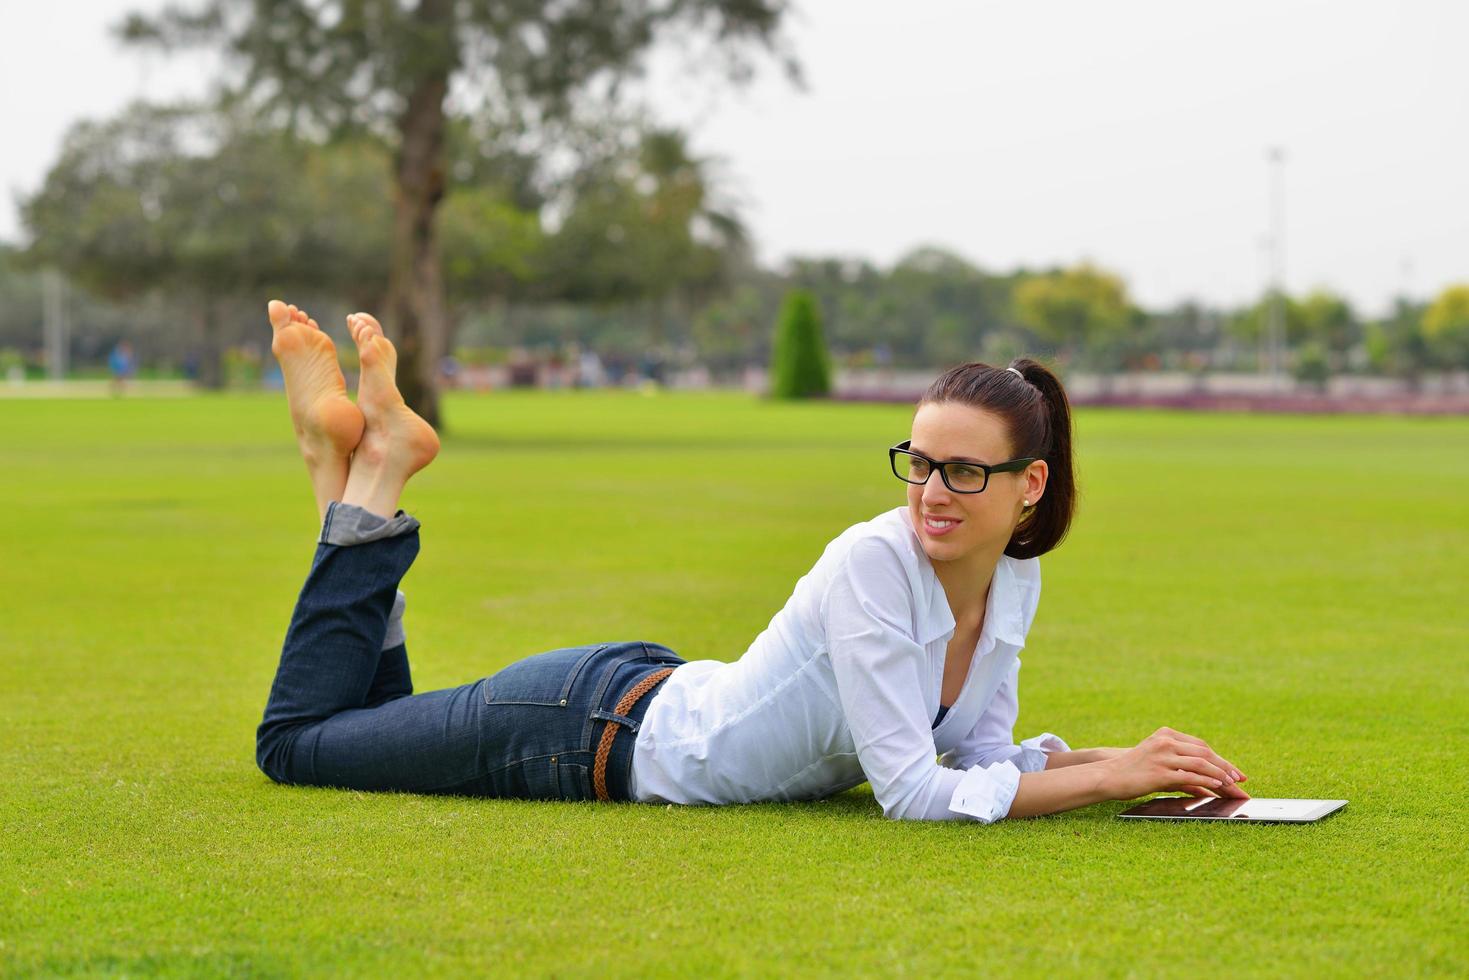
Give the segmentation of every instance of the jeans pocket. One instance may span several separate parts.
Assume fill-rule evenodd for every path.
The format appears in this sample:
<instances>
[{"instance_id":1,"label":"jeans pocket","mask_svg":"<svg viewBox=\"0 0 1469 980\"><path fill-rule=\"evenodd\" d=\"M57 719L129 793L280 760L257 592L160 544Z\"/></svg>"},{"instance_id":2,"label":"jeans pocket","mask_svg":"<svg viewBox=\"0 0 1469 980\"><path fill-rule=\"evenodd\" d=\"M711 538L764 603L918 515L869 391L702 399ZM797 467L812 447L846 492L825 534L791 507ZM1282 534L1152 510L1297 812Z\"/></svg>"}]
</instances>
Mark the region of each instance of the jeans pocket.
<instances>
[{"instance_id":1,"label":"jeans pocket","mask_svg":"<svg viewBox=\"0 0 1469 980\"><path fill-rule=\"evenodd\" d=\"M556 768L562 800L591 800L596 798L592 783L590 767L586 765L558 760Z\"/></svg>"},{"instance_id":2,"label":"jeans pocket","mask_svg":"<svg viewBox=\"0 0 1469 980\"><path fill-rule=\"evenodd\" d=\"M512 663L486 679L483 689L485 704L523 704L566 707L574 684L591 659L608 645L604 645L564 648L533 655Z\"/></svg>"},{"instance_id":3,"label":"jeans pocket","mask_svg":"<svg viewBox=\"0 0 1469 980\"><path fill-rule=\"evenodd\" d=\"M519 763L514 795L528 799L551 800L584 800L595 799L589 766L563 759L560 755L534 757Z\"/></svg>"}]
</instances>

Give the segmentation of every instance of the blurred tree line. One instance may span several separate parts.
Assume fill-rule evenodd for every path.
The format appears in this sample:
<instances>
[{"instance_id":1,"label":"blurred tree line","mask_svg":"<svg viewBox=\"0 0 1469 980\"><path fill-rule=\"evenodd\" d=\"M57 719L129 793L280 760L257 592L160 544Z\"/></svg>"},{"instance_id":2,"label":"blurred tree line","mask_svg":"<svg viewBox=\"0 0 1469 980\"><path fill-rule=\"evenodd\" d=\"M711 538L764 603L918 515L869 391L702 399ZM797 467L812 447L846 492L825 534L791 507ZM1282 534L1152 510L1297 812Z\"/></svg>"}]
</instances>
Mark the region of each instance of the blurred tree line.
<instances>
[{"instance_id":1,"label":"blurred tree line","mask_svg":"<svg viewBox=\"0 0 1469 980\"><path fill-rule=\"evenodd\" d=\"M38 360L42 298L38 270L59 268L70 283L71 352L79 363L98 363L118 338L129 338L143 363L219 385L239 344L265 351L263 303L276 295L308 307L328 329L358 308L380 314L401 351L400 382L420 413L439 422L435 387L441 356L500 357L506 348L581 346L616 362L698 364L727 379L768 360L778 308L792 288L814 296L836 366L926 367L1039 353L1084 370L1259 370L1265 362L1268 295L1249 309L1219 309L1188 303L1166 310L1140 310L1119 275L1091 265L994 273L942 248L918 248L889 267L847 258L804 258L770 270L754 262L744 224L716 162L691 154L686 136L625 106L617 93L653 43L666 36L697 47L736 84L751 76L751 51L782 52L778 31L788 6L779 0L691 0L659 5L576 0L555 4L434 0L210 0L128 18L120 33L138 44L213 46L235 70L206 105L132 105L114 118L74 126L39 190L21 203L28 242L0 254L0 361ZM1329 291L1280 298L1291 369L1309 381L1348 371L1415 377L1428 370L1469 367L1469 288L1461 285L1424 304L1403 297L1388 316L1368 321Z\"/></svg>"},{"instance_id":2,"label":"blurred tree line","mask_svg":"<svg viewBox=\"0 0 1469 980\"><path fill-rule=\"evenodd\" d=\"M817 301L834 366L933 368L972 359L1001 362L1022 353L1042 353L1080 370L1258 371L1264 365L1268 296L1246 309L1223 309L1192 303L1150 312L1133 304L1120 277L1091 265L991 273L942 248L920 248L887 267L848 258L797 259L776 270L755 265L737 208L723 205L708 162L691 158L680 133L633 128L578 170L552 200L521 183L514 161L478 159L465 139L464 187L445 202L439 243L446 287L449 347L464 360L504 359L511 348L559 350L573 344L624 366L648 362L707 367L717 380L737 382L747 366L769 364L780 303L792 289L807 290ZM138 107L122 119L77 128L40 192L25 204L31 247L0 249L0 347L40 368L41 265L63 267L70 278L71 353L78 364L100 364L116 340L129 338L143 363L165 373L187 369L207 385L224 381L225 350L244 344L265 350L263 299L279 293L313 309L329 327L352 309L380 310L384 297L390 220L382 147L367 140L317 146L257 132L235 133L211 155L189 155L161 137L155 109ZM1363 319L1345 299L1324 290L1283 298L1286 352L1297 376L1309 381L1349 372L1416 379L1425 372L1469 367L1469 287L1458 285L1427 303L1400 297L1387 317Z\"/></svg>"}]
</instances>

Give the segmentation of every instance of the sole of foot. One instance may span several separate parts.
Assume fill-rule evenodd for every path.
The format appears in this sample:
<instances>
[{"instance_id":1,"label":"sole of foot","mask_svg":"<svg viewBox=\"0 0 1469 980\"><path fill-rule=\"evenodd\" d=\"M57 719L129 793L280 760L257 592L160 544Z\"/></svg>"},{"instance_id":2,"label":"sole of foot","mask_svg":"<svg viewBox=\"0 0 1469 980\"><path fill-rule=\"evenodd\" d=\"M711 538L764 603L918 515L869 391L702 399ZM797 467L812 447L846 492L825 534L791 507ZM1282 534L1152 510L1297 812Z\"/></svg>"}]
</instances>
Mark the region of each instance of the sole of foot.
<instances>
[{"instance_id":1,"label":"sole of foot","mask_svg":"<svg viewBox=\"0 0 1469 980\"><path fill-rule=\"evenodd\" d=\"M360 372L357 405L365 419L365 427L354 457L354 467L359 460L381 466L406 479L432 461L440 450L440 440L433 428L407 406L395 381L397 350L385 336L379 322L369 314L357 313L348 317L348 326L359 353Z\"/></svg>"},{"instance_id":2,"label":"sole of foot","mask_svg":"<svg viewBox=\"0 0 1469 980\"><path fill-rule=\"evenodd\" d=\"M362 439L365 428L364 414L349 399L333 342L304 311L278 300L271 300L266 308L273 332L271 349L281 366L286 388L291 417L303 452L309 459L327 456L348 457Z\"/></svg>"}]
</instances>

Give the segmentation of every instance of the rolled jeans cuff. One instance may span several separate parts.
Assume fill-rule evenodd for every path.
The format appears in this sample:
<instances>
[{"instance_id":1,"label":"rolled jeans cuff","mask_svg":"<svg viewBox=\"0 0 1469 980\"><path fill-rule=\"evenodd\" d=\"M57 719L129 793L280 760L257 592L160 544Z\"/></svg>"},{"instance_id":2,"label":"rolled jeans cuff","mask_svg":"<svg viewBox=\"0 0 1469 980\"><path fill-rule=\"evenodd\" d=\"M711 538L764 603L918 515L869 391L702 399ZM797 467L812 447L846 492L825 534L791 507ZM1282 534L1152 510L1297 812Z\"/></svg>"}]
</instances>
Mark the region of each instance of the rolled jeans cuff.
<instances>
[{"instance_id":1,"label":"rolled jeans cuff","mask_svg":"<svg viewBox=\"0 0 1469 980\"><path fill-rule=\"evenodd\" d=\"M318 543L346 546L352 546L408 533L420 527L420 521L400 509L392 518L385 518L356 505L345 504L339 501L333 501L328 504Z\"/></svg>"},{"instance_id":2,"label":"rolled jeans cuff","mask_svg":"<svg viewBox=\"0 0 1469 980\"><path fill-rule=\"evenodd\" d=\"M417 520L400 509L391 520L357 506L331 501L328 506L318 543L340 546L353 546L410 532L421 526ZM397 590L390 614L385 637L381 649L385 651L407 643L403 622L406 598L402 590Z\"/></svg>"}]
</instances>

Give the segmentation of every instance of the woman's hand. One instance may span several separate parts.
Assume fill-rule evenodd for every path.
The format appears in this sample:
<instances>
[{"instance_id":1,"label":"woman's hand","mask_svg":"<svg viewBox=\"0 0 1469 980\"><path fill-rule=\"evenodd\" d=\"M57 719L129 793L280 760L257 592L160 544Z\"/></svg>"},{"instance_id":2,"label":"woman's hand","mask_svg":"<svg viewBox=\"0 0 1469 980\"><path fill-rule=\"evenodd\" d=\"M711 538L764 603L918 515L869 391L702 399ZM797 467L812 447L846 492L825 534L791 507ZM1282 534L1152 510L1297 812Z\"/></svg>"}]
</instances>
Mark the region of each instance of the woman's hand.
<instances>
[{"instance_id":1,"label":"woman's hand","mask_svg":"<svg viewBox=\"0 0 1469 980\"><path fill-rule=\"evenodd\" d=\"M1164 726L1135 746L1099 763L1105 772L1103 785L1111 799L1126 800L1161 791L1182 791L1194 796L1222 796L1248 799L1249 795L1236 785L1246 778L1239 770L1212 750L1203 740Z\"/></svg>"}]
</instances>

